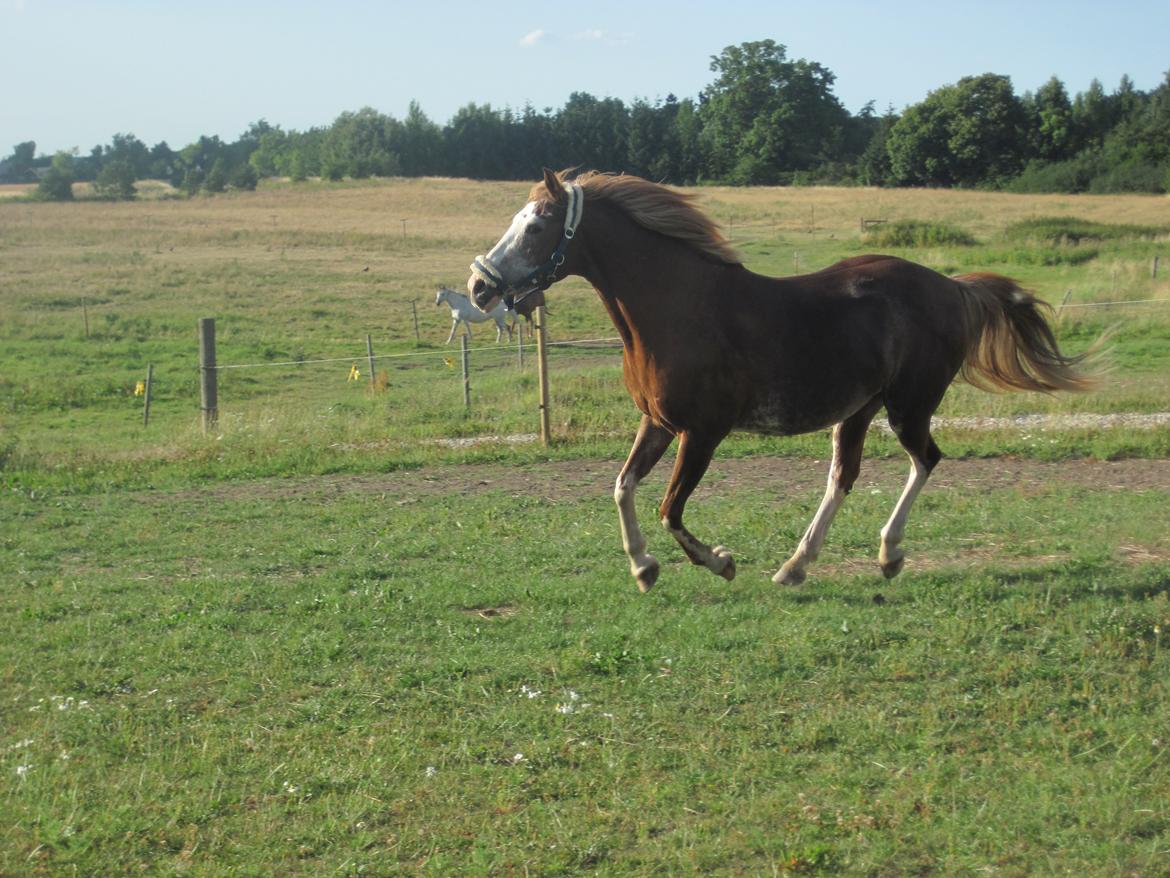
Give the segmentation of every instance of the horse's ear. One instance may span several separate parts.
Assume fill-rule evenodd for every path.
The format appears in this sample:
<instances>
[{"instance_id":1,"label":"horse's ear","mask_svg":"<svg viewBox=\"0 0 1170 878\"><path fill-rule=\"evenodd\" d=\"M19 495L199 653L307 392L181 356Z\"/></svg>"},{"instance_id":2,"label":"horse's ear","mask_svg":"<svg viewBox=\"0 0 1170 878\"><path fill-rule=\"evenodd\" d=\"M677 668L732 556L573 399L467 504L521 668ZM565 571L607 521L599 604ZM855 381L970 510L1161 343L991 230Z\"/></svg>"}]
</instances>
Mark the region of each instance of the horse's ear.
<instances>
[{"instance_id":1,"label":"horse's ear","mask_svg":"<svg viewBox=\"0 0 1170 878\"><path fill-rule=\"evenodd\" d=\"M544 183L551 197L556 201L560 201L564 196L565 192L562 184L556 173L546 167L543 169L544 179Z\"/></svg>"}]
</instances>

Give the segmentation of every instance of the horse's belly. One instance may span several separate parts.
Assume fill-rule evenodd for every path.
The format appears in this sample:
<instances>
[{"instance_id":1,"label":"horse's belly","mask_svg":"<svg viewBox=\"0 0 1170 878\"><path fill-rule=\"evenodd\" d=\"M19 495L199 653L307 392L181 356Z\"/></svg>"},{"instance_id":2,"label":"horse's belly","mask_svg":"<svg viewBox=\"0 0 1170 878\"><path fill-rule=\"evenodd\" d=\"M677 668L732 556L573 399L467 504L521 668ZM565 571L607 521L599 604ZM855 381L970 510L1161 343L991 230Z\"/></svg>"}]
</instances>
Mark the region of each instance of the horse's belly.
<instances>
[{"instance_id":1,"label":"horse's belly","mask_svg":"<svg viewBox=\"0 0 1170 878\"><path fill-rule=\"evenodd\" d=\"M740 429L774 435L795 435L824 429L842 421L859 409L875 395L872 389L861 385L846 392L811 395L803 392L783 393L769 393L755 399L749 406L736 426Z\"/></svg>"}]
</instances>

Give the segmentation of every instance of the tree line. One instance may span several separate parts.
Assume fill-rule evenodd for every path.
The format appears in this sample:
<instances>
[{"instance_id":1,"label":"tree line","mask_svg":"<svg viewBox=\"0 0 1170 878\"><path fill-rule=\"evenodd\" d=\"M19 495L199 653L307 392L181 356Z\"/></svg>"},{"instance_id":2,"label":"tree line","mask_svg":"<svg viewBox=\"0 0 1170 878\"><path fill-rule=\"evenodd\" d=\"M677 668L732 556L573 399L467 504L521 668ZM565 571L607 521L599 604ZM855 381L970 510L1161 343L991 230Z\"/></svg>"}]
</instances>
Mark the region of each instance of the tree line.
<instances>
[{"instance_id":1,"label":"tree line","mask_svg":"<svg viewBox=\"0 0 1170 878\"><path fill-rule=\"evenodd\" d=\"M189 194L255 188L261 178L277 176L297 180L439 175L489 179L531 179L542 166L595 168L629 173L676 184L787 185L822 184L893 186L981 187L1034 192L1170 192L1170 71L1159 87L1144 93L1126 76L1111 94L1097 81L1073 97L1056 76L1035 91L1017 95L1009 77L989 72L937 88L915 105L878 114L871 103L851 114L833 93L834 73L815 61L789 59L785 45L764 39L728 47L711 61L712 81L694 98L631 101L574 91L560 109L497 109L488 104L466 104L444 126L432 121L415 101L401 120L369 108L343 113L330 125L297 132L259 120L231 144L207 135L176 151L165 142L148 147L132 134L118 134L86 155L69 152L37 157L35 141L20 143L0 165L0 182L37 182L41 198L71 198L74 181L91 181L98 197L133 198L137 180L160 179Z\"/></svg>"}]
</instances>

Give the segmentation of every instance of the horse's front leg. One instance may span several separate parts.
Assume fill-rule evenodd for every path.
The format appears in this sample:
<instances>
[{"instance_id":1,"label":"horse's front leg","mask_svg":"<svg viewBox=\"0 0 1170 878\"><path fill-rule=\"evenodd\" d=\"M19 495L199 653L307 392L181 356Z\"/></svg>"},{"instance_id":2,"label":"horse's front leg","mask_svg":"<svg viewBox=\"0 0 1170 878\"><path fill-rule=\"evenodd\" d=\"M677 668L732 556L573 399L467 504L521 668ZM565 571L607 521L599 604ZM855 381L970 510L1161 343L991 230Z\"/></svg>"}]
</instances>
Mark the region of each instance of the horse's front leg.
<instances>
[{"instance_id":1,"label":"horse's front leg","mask_svg":"<svg viewBox=\"0 0 1170 878\"><path fill-rule=\"evenodd\" d=\"M702 566L730 581L736 576L736 566L729 550L722 546L710 547L693 536L683 525L682 516L686 502L708 468L719 439L714 439L687 431L681 434L679 448L670 482L660 510L663 526L672 534L693 563Z\"/></svg>"},{"instance_id":2,"label":"horse's front leg","mask_svg":"<svg viewBox=\"0 0 1170 878\"><path fill-rule=\"evenodd\" d=\"M631 572L642 592L650 591L659 575L659 562L651 555L646 552L646 541L637 521L635 502L636 488L643 478L651 471L673 439L673 434L652 422L648 416L643 416L637 435L626 462L616 480L614 497L618 510L624 549L629 559Z\"/></svg>"},{"instance_id":3,"label":"horse's front leg","mask_svg":"<svg viewBox=\"0 0 1170 878\"><path fill-rule=\"evenodd\" d=\"M453 339L455 335L460 322L459 318L454 318L453 320L452 327L447 340L446 339L446 344L450 344Z\"/></svg>"}]
</instances>

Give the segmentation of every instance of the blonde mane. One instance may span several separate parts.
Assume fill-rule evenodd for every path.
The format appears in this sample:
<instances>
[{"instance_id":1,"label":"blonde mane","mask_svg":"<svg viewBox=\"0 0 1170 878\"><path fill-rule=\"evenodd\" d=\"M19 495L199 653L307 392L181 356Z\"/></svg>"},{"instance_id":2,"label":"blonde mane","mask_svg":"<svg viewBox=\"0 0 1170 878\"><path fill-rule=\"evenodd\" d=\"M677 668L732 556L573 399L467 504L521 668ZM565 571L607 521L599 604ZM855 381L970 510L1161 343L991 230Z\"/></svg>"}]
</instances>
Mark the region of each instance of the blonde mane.
<instances>
[{"instance_id":1,"label":"blonde mane","mask_svg":"<svg viewBox=\"0 0 1170 878\"><path fill-rule=\"evenodd\" d=\"M717 261L729 264L742 264L743 259L721 232L716 224L693 204L694 196L676 191L634 176L588 171L574 178L573 182L581 186L586 196L586 204L590 199L605 200L621 208L637 223L647 229L684 242ZM569 172L561 172L558 177L564 181ZM536 189L544 190L543 184L538 184Z\"/></svg>"}]
</instances>

